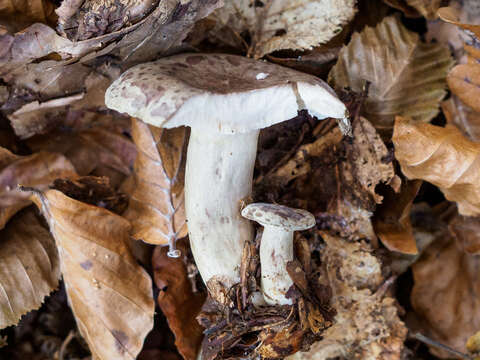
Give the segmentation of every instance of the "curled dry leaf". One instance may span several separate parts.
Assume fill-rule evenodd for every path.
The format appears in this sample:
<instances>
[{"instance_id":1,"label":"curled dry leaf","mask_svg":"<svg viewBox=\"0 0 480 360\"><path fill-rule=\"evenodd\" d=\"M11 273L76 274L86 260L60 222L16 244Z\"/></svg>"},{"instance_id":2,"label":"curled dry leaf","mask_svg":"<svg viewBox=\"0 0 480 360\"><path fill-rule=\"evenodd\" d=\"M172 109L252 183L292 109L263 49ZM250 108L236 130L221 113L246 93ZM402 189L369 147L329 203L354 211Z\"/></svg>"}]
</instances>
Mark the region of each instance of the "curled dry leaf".
<instances>
[{"instance_id":1,"label":"curled dry leaf","mask_svg":"<svg viewBox=\"0 0 480 360\"><path fill-rule=\"evenodd\" d=\"M398 117L395 126L392 140L395 146L395 155L400 164L403 174L410 179L421 179L438 186L448 200L457 202L460 214L468 216L480 215L480 169L478 165L480 161L480 145L465 138L457 128L450 126L444 128L428 124L414 124L406 119Z\"/></svg>"},{"instance_id":2,"label":"curled dry leaf","mask_svg":"<svg viewBox=\"0 0 480 360\"><path fill-rule=\"evenodd\" d=\"M280 50L301 50L310 49L314 46L325 43L341 31L342 26L349 22L355 14L355 1L351 0L266 0L254 2L250 0L242 0L238 1L228 0L224 6L216 11L213 16L218 22L215 32L217 37L224 38L224 32L235 35L228 38L239 39L242 32L247 31L251 34L252 42L250 52L255 58L260 58L269 53Z\"/></svg>"},{"instance_id":3,"label":"curled dry leaf","mask_svg":"<svg viewBox=\"0 0 480 360\"><path fill-rule=\"evenodd\" d=\"M28 199L29 195L22 192L17 189L17 185L32 186L44 191L56 178L76 176L75 170L71 163L62 155L54 153L44 152L39 152L29 156L17 156L5 149L0 148L0 229L4 227L10 217L14 215L16 212L30 204Z\"/></svg>"},{"instance_id":4,"label":"curled dry leaf","mask_svg":"<svg viewBox=\"0 0 480 360\"><path fill-rule=\"evenodd\" d=\"M428 19L435 19L437 16L436 12L440 8L442 1L443 0L406 0L407 4L412 7L416 9L421 15Z\"/></svg>"},{"instance_id":5,"label":"curled dry leaf","mask_svg":"<svg viewBox=\"0 0 480 360\"><path fill-rule=\"evenodd\" d=\"M467 254L459 249L454 239L444 232L425 252L419 261L412 266L414 281L414 285L411 295L412 306L420 319L422 328L426 335L465 354L467 339L480 328L480 283L478 279L479 257ZM436 348L431 347L430 351L436 355L445 358L451 358L450 354L443 353Z\"/></svg>"},{"instance_id":6,"label":"curled dry leaf","mask_svg":"<svg viewBox=\"0 0 480 360\"><path fill-rule=\"evenodd\" d=\"M408 31L401 23L397 17L386 17L376 28L367 27L360 33L355 33L348 45L341 50L337 64L332 69L329 76L336 88L343 88L348 87L357 93L361 93L367 81L370 82L368 97L365 103L363 113L377 128L392 129L395 115L409 116L420 122L427 122L437 115L439 104L446 93L445 88L446 84L445 79L452 62L449 49L438 44L425 44L421 42L418 34Z\"/></svg>"},{"instance_id":7,"label":"curled dry leaf","mask_svg":"<svg viewBox=\"0 0 480 360\"><path fill-rule=\"evenodd\" d=\"M384 245L390 250L400 252L406 254L415 254L418 252L412 226L410 220L411 209L414 200L422 183L421 181L403 181L399 194L395 194L393 190L386 190L388 191L382 204L377 208L373 223L376 234L381 240Z\"/></svg>"},{"instance_id":8,"label":"curled dry leaf","mask_svg":"<svg viewBox=\"0 0 480 360\"><path fill-rule=\"evenodd\" d=\"M172 259L167 256L167 248L158 246L155 249L152 260L155 282L160 291L157 301L163 313L166 317L170 328L175 336L175 344L178 350L185 360L196 360L203 336L203 329L197 321L196 317L200 312L205 299L205 293L195 292L192 289L192 282L195 278L192 279L186 265L186 255L188 252L188 243L185 239L178 242L178 247L181 251L183 255L181 259Z\"/></svg>"},{"instance_id":9,"label":"curled dry leaf","mask_svg":"<svg viewBox=\"0 0 480 360\"><path fill-rule=\"evenodd\" d=\"M129 206L123 216L132 222L132 237L153 244L173 244L177 239L186 236L187 229L185 219L183 185L187 139L186 127L167 130L148 125L139 120L132 118L132 134L138 150L134 174L135 186L131 189Z\"/></svg>"},{"instance_id":10,"label":"curled dry leaf","mask_svg":"<svg viewBox=\"0 0 480 360\"><path fill-rule=\"evenodd\" d=\"M81 333L87 342L95 359L135 359L142 347L145 337L153 325L154 302L152 296L152 286L150 277L136 262L130 253L126 244L130 225L125 219L105 209L77 201L56 190L49 190L44 193L36 192L31 196L46 218L59 250L62 271L69 302Z\"/></svg>"},{"instance_id":11,"label":"curled dry leaf","mask_svg":"<svg viewBox=\"0 0 480 360\"><path fill-rule=\"evenodd\" d=\"M322 261L326 266L329 284L333 292L332 305L337 311L333 325L322 334L322 340L312 345L310 351L293 355L287 360L325 360L338 357L343 358L400 360L407 329L398 317L397 311L393 299L379 292L375 292L382 284L381 266L377 258L373 256L371 247L365 243L361 242L352 243L323 234L327 247L323 254Z\"/></svg>"},{"instance_id":12,"label":"curled dry leaf","mask_svg":"<svg viewBox=\"0 0 480 360\"><path fill-rule=\"evenodd\" d=\"M58 280L60 276L60 268L58 254L54 240L47 229L43 227L31 208L20 213L12 219L4 229L0 231L0 260L2 264L0 268L0 313L0 329L8 326L17 324L21 316L29 311L39 308L46 296L58 286Z\"/></svg>"}]
</instances>

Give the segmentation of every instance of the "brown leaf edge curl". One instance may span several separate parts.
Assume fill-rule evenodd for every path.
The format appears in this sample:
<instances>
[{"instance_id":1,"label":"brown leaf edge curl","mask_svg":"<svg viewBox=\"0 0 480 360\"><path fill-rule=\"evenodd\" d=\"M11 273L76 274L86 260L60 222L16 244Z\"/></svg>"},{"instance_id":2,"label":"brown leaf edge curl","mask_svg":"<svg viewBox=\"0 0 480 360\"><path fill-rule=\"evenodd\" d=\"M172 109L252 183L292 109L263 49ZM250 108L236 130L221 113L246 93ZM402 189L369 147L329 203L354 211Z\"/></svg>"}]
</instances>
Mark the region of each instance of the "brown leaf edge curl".
<instances>
[{"instance_id":1,"label":"brown leaf edge curl","mask_svg":"<svg viewBox=\"0 0 480 360\"><path fill-rule=\"evenodd\" d=\"M130 253L126 244L130 225L127 220L105 209L75 200L56 190L49 190L45 192L34 191L32 198L47 220L59 250L62 271L69 302L81 333L87 342L94 358L103 360L116 359L134 360L142 348L144 339L153 326L154 305L151 280L147 273L138 265Z\"/></svg>"},{"instance_id":2,"label":"brown leaf edge curl","mask_svg":"<svg viewBox=\"0 0 480 360\"><path fill-rule=\"evenodd\" d=\"M376 235L380 238L383 244L390 250L413 255L418 253L417 247L410 218L413 201L419 191L422 181L415 180L413 181L403 181L398 195L393 190L388 189L383 202L376 210L373 223Z\"/></svg>"},{"instance_id":3,"label":"brown leaf edge curl","mask_svg":"<svg viewBox=\"0 0 480 360\"><path fill-rule=\"evenodd\" d=\"M184 205L184 188L183 190L187 139L188 134L185 127L168 130L148 125L132 117L132 134L138 150L138 154L135 163L134 179L135 185L130 194L130 200L128 210L122 215L132 223L131 234L133 238L152 244L169 245L170 250L169 254L174 255L176 240L186 236L187 232Z\"/></svg>"},{"instance_id":4,"label":"brown leaf edge curl","mask_svg":"<svg viewBox=\"0 0 480 360\"><path fill-rule=\"evenodd\" d=\"M44 298L52 291L57 288L60 275L60 268L59 257L54 240L47 229L43 227L34 213L34 208L29 208L16 215L0 233L0 290L0 329L17 324L22 315L41 306Z\"/></svg>"},{"instance_id":5,"label":"brown leaf edge curl","mask_svg":"<svg viewBox=\"0 0 480 360\"><path fill-rule=\"evenodd\" d=\"M167 248L158 246L154 250L152 261L155 282L160 291L157 301L163 313L166 317L170 328L175 336L175 344L178 350L185 360L195 360L199 351L203 336L203 329L197 321L196 317L200 312L205 299L205 293L195 292L194 293L185 260L188 249L188 242L185 238L178 242L178 247L183 255L181 259L172 259L167 256Z\"/></svg>"},{"instance_id":6,"label":"brown leaf edge curl","mask_svg":"<svg viewBox=\"0 0 480 360\"><path fill-rule=\"evenodd\" d=\"M410 179L421 179L438 186L448 200L457 202L459 213L466 216L474 216L480 214L480 145L465 138L457 128L450 126L444 128L428 124L414 124L406 118L397 117L392 140L395 146L395 155L400 164L403 174Z\"/></svg>"}]
</instances>

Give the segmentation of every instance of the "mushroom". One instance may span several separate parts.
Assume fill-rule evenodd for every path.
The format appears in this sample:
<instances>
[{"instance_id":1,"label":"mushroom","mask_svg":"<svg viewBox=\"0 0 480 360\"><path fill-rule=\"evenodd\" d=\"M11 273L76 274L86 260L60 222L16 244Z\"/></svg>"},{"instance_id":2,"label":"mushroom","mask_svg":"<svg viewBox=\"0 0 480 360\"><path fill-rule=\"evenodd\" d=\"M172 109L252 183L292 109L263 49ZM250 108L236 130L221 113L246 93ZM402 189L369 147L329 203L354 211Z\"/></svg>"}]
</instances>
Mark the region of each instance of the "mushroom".
<instances>
[{"instance_id":1,"label":"mushroom","mask_svg":"<svg viewBox=\"0 0 480 360\"><path fill-rule=\"evenodd\" d=\"M294 231L306 230L314 226L316 222L314 217L310 212L300 209L295 209L276 204L260 203L253 203L245 207L242 211L242 216L258 223L264 227L260 245L261 283L262 290L266 303L270 305L289 305L293 302L285 296L293 283L286 269L288 262L293 260L294 256L293 251L293 247Z\"/></svg>"},{"instance_id":2,"label":"mushroom","mask_svg":"<svg viewBox=\"0 0 480 360\"><path fill-rule=\"evenodd\" d=\"M319 119L329 117L344 119L346 115L346 108L325 83L316 77L270 63L227 54L182 54L135 66L124 73L108 89L105 96L105 102L108 107L138 118L154 126L167 128L190 126L191 130L186 163L185 190L185 205L191 248L200 273L212 296L218 300L223 299L222 293L241 280L239 272L244 242L254 236L251 223L240 216L241 203L251 195L253 172L256 155L258 135L261 129L297 116L299 110L306 109Z\"/></svg>"}]
</instances>

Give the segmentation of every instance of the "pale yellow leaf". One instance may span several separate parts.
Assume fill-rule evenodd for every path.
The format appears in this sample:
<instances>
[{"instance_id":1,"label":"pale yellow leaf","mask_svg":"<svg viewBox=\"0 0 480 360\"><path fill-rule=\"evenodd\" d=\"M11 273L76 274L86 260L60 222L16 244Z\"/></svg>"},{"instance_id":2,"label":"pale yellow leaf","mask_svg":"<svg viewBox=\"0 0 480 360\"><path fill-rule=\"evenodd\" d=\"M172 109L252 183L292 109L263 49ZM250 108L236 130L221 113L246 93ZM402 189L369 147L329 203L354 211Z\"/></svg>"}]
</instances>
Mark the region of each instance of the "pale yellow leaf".
<instances>
[{"instance_id":1,"label":"pale yellow leaf","mask_svg":"<svg viewBox=\"0 0 480 360\"><path fill-rule=\"evenodd\" d=\"M421 42L418 34L408 31L396 17L387 17L376 28L367 27L360 33L355 33L348 45L341 50L337 64L332 69L329 76L337 89L347 87L356 92L361 93L364 88L366 81L370 82L369 92L364 108L364 115L378 128L391 129L396 115L408 116L419 122L429 122L438 112L439 104L446 93L446 76L452 62L448 48L435 44L425 44Z\"/></svg>"},{"instance_id":2,"label":"pale yellow leaf","mask_svg":"<svg viewBox=\"0 0 480 360\"><path fill-rule=\"evenodd\" d=\"M30 311L40 307L45 297L58 286L58 280L60 276L60 269L58 255L54 240L47 229L40 224L32 209L27 209L11 220L5 228L0 233L0 329L18 323L20 317Z\"/></svg>"},{"instance_id":3,"label":"pale yellow leaf","mask_svg":"<svg viewBox=\"0 0 480 360\"><path fill-rule=\"evenodd\" d=\"M250 53L258 58L275 51L288 49L297 50L310 49L314 46L325 43L341 31L342 27L352 19L355 13L355 0L265 0L261 1L243 0L227 0L225 6L217 10L214 15L220 25L218 28L220 32L229 31L239 34L245 31L249 32L253 41Z\"/></svg>"},{"instance_id":4,"label":"pale yellow leaf","mask_svg":"<svg viewBox=\"0 0 480 360\"><path fill-rule=\"evenodd\" d=\"M153 326L154 305L151 278L137 263L126 246L130 225L125 219L105 209L77 201L56 190L49 190L44 193L36 192L32 197L47 219L59 250L62 271L69 302L81 333L90 347L94 359L109 360L135 359L142 347L145 337Z\"/></svg>"},{"instance_id":5,"label":"pale yellow leaf","mask_svg":"<svg viewBox=\"0 0 480 360\"><path fill-rule=\"evenodd\" d=\"M139 120L132 119L132 134L138 150L138 154L135 163L134 186L130 191L130 200L128 210L122 215L132 222L132 237L153 244L173 244L177 239L186 236L186 229L183 188L187 139L187 133L185 128L167 130L148 125Z\"/></svg>"}]
</instances>

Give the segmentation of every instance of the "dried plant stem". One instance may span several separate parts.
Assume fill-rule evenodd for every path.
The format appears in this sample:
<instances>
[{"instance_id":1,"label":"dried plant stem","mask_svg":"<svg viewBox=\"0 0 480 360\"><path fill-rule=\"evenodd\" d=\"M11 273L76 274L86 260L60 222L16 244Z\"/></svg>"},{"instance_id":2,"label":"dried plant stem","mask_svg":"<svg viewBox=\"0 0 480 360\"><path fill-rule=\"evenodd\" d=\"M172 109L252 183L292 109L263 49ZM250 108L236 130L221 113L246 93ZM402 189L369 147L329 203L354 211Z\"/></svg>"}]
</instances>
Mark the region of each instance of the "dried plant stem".
<instances>
[{"instance_id":1,"label":"dried plant stem","mask_svg":"<svg viewBox=\"0 0 480 360\"><path fill-rule=\"evenodd\" d=\"M468 355L458 351L452 348L434 340L422 334L417 332L412 335L413 337L414 338L428 345L433 346L448 352L449 353L453 355L462 359L469 360L473 360L473 358Z\"/></svg>"}]
</instances>

